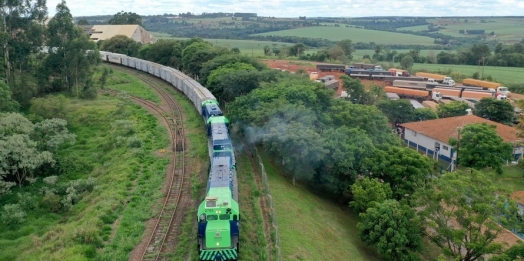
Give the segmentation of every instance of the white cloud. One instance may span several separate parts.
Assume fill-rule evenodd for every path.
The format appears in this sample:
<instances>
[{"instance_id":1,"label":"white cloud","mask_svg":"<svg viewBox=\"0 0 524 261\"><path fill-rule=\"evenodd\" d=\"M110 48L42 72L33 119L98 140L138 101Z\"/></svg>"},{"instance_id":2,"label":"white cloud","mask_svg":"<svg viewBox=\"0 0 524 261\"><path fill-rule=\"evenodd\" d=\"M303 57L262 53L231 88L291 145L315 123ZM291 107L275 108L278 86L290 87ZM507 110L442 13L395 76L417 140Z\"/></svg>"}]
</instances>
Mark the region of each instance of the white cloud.
<instances>
[{"instance_id":1,"label":"white cloud","mask_svg":"<svg viewBox=\"0 0 524 261\"><path fill-rule=\"evenodd\" d=\"M322 16L327 17L351 17L374 16L489 16L508 15L519 16L524 15L524 1L518 0L469 0L457 1L449 0L429 1L425 0L391 1L382 0L366 1L346 0L332 1L328 4L322 1L314 0L247 0L243 1L223 0L98 0L83 1L77 0L70 0L67 4L74 16L109 15L115 14L120 11L133 12L143 15L150 15L168 13L175 14L189 12L195 13L210 12L255 12L262 16L289 17L307 16L312 17ZM61 0L48 0L47 3L50 16L54 15L56 6Z\"/></svg>"}]
</instances>

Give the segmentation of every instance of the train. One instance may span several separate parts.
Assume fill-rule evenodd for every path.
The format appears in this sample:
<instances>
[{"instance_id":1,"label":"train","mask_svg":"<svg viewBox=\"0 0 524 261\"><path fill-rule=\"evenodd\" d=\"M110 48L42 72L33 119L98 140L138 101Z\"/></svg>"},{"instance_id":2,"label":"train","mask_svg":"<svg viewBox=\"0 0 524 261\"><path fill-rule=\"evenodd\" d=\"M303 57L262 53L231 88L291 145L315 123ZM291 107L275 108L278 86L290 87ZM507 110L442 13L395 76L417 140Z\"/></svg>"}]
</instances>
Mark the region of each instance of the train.
<instances>
[{"instance_id":1,"label":"train","mask_svg":"<svg viewBox=\"0 0 524 261\"><path fill-rule=\"evenodd\" d=\"M209 147L211 164L209 174L205 199L199 205L195 221L199 225L196 232L199 257L201 261L213 261L217 260L226 261L238 260L240 244L239 235L240 210L238 202L238 185L236 171L236 163L232 144L229 134L229 122L220 109L219 104L213 94L194 79L173 68L148 61L120 54L100 51L100 56L103 61L136 69L148 73L164 80L186 95L202 117L206 127L209 138Z\"/></svg>"}]
</instances>

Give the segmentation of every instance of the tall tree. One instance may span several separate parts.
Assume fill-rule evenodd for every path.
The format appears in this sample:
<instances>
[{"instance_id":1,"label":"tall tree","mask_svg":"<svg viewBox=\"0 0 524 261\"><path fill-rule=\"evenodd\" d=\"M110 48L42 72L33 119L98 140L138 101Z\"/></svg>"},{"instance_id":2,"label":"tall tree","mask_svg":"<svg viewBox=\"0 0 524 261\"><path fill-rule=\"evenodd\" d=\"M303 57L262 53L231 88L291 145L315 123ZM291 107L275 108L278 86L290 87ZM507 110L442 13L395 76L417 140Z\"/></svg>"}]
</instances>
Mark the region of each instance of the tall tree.
<instances>
[{"instance_id":1,"label":"tall tree","mask_svg":"<svg viewBox=\"0 0 524 261\"><path fill-rule=\"evenodd\" d=\"M415 110L409 100L403 99L398 100L385 100L377 104L377 106L388 119L389 122L393 124L410 122L416 120Z\"/></svg>"},{"instance_id":2,"label":"tall tree","mask_svg":"<svg viewBox=\"0 0 524 261\"><path fill-rule=\"evenodd\" d=\"M337 44L337 46L341 47L344 52L345 56L349 58L350 60L352 57L353 48L352 45L352 41L348 39L346 39L339 41Z\"/></svg>"},{"instance_id":3,"label":"tall tree","mask_svg":"<svg viewBox=\"0 0 524 261\"><path fill-rule=\"evenodd\" d=\"M80 88L85 92L90 87L88 83L94 65L98 63L100 59L94 43L88 39L87 35L75 26L73 22L73 18L64 0L57 5L57 11L55 15L48 24L47 32L49 37L48 44L50 49L49 54L42 68L46 72L44 76L57 76L52 83L59 89L54 91L66 90L70 92L75 91L76 95L80 97Z\"/></svg>"},{"instance_id":4,"label":"tall tree","mask_svg":"<svg viewBox=\"0 0 524 261\"><path fill-rule=\"evenodd\" d=\"M408 206L397 201L393 200L386 200L370 208L364 213L360 214L362 221L357 224L360 239L367 244L375 246L380 254L384 256L387 260L408 260L413 261L421 259L416 253L422 249L422 239L423 229L413 210Z\"/></svg>"},{"instance_id":5,"label":"tall tree","mask_svg":"<svg viewBox=\"0 0 524 261\"><path fill-rule=\"evenodd\" d=\"M16 68L21 71L28 65L30 53L36 53L38 47L42 46L43 40L43 23L47 17L47 9L45 0L11 0L9 1L3 1L0 5L1 20L0 23L0 43L2 46L3 66L5 66L5 78L8 84L12 85L14 81L13 76L13 70Z\"/></svg>"},{"instance_id":6,"label":"tall tree","mask_svg":"<svg viewBox=\"0 0 524 261\"><path fill-rule=\"evenodd\" d=\"M459 139L451 138L449 143L454 147L457 152L458 162L461 165L477 169L481 169L487 167L491 167L500 172L503 164L508 160L512 160L512 150L513 148L511 144L503 141L501 137L497 133L495 125L489 125L485 123L480 124L471 124L459 129Z\"/></svg>"},{"instance_id":7,"label":"tall tree","mask_svg":"<svg viewBox=\"0 0 524 261\"><path fill-rule=\"evenodd\" d=\"M368 95L366 91L364 86L360 80L361 79L353 79L345 75L344 75L339 78L341 79L343 84L343 88L347 90L348 96L350 100L354 103L359 104L365 104L368 97Z\"/></svg>"},{"instance_id":8,"label":"tall tree","mask_svg":"<svg viewBox=\"0 0 524 261\"><path fill-rule=\"evenodd\" d=\"M445 118L449 117L462 116L467 114L467 111L466 111L469 107L467 103L458 101L453 101L451 102L446 104L442 104L438 105L437 112L439 118Z\"/></svg>"},{"instance_id":9,"label":"tall tree","mask_svg":"<svg viewBox=\"0 0 524 261\"><path fill-rule=\"evenodd\" d=\"M133 12L127 12L121 11L114 15L108 22L108 24L118 25L119 24L133 24L142 25L142 17L139 15Z\"/></svg>"},{"instance_id":10,"label":"tall tree","mask_svg":"<svg viewBox=\"0 0 524 261\"><path fill-rule=\"evenodd\" d=\"M413 66L414 60L412 56L410 55L406 55L401 59L400 64L403 69L409 69Z\"/></svg>"},{"instance_id":11,"label":"tall tree","mask_svg":"<svg viewBox=\"0 0 524 261\"><path fill-rule=\"evenodd\" d=\"M509 228L519 227L517 204L508 197L508 193L499 189L486 177L479 170L468 173L458 171L453 173L447 173L438 178L432 179L430 185L418 190L414 196L414 203L421 217L425 219L427 226L426 233L430 239L443 249L444 253L456 260L467 261L479 260L484 255L499 252L502 248L502 244L495 241L502 231L502 227L496 221Z\"/></svg>"},{"instance_id":12,"label":"tall tree","mask_svg":"<svg viewBox=\"0 0 524 261\"><path fill-rule=\"evenodd\" d=\"M474 114L481 117L494 121L505 124L511 124L515 116L514 107L506 100L498 100L491 98L482 98L479 102L475 104Z\"/></svg>"}]
</instances>

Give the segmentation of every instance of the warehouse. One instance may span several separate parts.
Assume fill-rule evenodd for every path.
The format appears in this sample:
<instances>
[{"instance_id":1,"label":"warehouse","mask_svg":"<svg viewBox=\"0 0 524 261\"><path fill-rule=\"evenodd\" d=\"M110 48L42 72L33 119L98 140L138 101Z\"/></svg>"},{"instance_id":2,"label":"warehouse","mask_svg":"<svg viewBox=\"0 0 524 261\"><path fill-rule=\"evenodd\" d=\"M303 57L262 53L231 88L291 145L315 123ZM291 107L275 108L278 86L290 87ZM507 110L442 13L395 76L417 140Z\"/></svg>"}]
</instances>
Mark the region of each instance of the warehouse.
<instances>
[{"instance_id":1,"label":"warehouse","mask_svg":"<svg viewBox=\"0 0 524 261\"><path fill-rule=\"evenodd\" d=\"M494 122L474 115L461 116L424 121L399 124L401 130L400 136L408 146L434 159L439 159L448 163L455 162L456 158L456 154L449 142L450 138L458 139L459 135L459 129L469 124L480 123L486 123L490 125L495 125L498 134L504 141L514 144L513 155L515 160L521 159L524 150L521 143L523 140L519 136L519 130L513 127Z\"/></svg>"},{"instance_id":2,"label":"warehouse","mask_svg":"<svg viewBox=\"0 0 524 261\"><path fill-rule=\"evenodd\" d=\"M94 25L92 26L80 26L90 37L90 39L96 42L102 40L106 40L111 38L117 35L124 35L134 40L143 44L154 43L158 40L142 27L139 25Z\"/></svg>"}]
</instances>

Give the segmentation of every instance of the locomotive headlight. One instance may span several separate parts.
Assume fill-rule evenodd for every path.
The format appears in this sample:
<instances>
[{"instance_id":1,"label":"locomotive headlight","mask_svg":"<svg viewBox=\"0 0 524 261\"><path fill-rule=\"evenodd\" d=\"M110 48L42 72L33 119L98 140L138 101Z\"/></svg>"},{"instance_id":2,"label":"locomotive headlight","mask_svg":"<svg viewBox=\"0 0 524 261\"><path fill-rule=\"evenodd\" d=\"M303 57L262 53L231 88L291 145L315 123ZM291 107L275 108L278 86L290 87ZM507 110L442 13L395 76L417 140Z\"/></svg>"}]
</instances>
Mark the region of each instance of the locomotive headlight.
<instances>
[{"instance_id":1,"label":"locomotive headlight","mask_svg":"<svg viewBox=\"0 0 524 261\"><path fill-rule=\"evenodd\" d=\"M216 245L219 246L219 243L217 241Z\"/></svg>"}]
</instances>

